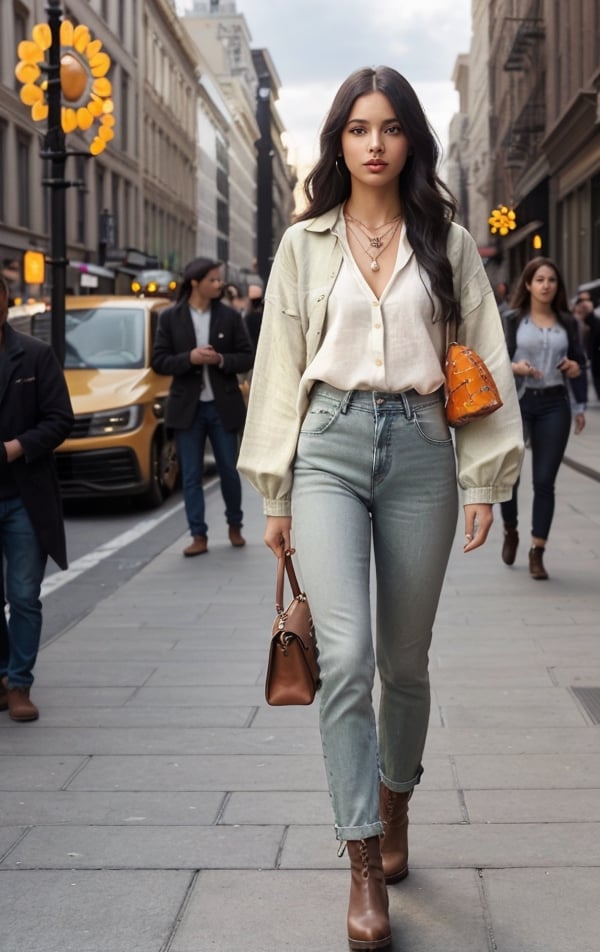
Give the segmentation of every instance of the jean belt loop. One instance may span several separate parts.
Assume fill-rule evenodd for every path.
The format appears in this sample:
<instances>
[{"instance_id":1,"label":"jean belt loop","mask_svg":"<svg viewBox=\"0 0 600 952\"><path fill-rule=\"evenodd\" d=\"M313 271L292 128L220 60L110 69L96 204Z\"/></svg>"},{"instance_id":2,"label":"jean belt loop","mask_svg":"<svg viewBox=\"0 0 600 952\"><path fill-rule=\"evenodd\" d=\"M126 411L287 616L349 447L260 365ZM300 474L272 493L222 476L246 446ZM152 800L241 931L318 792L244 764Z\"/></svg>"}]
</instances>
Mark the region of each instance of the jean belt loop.
<instances>
[{"instance_id":1,"label":"jean belt loop","mask_svg":"<svg viewBox=\"0 0 600 952\"><path fill-rule=\"evenodd\" d=\"M340 411L342 414L346 414L348 409L349 404L352 398L354 391L349 389L345 394L342 400L341 405Z\"/></svg>"},{"instance_id":2,"label":"jean belt loop","mask_svg":"<svg viewBox=\"0 0 600 952\"><path fill-rule=\"evenodd\" d=\"M407 395L405 392L400 392L399 396L402 402L407 420L411 420L413 415L411 405Z\"/></svg>"}]
</instances>

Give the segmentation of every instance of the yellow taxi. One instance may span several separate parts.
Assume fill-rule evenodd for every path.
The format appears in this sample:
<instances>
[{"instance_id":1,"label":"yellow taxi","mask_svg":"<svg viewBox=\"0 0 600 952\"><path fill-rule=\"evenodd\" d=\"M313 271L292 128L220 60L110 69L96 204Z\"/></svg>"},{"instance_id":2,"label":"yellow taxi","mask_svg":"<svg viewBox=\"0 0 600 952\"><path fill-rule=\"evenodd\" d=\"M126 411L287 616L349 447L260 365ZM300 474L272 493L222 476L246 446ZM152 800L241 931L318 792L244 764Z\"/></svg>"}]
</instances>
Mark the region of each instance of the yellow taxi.
<instances>
[{"instance_id":1,"label":"yellow taxi","mask_svg":"<svg viewBox=\"0 0 600 952\"><path fill-rule=\"evenodd\" d=\"M171 378L156 374L151 367L152 346L160 311L170 303L167 299L107 296L84 296L67 296L65 308L65 376L75 416L75 423L70 436L55 452L62 494L66 499L106 496L139 496L147 506L158 506L175 488L179 471L174 441L167 432L164 423L164 409ZM49 311L32 315L30 333L50 341L50 315Z\"/></svg>"}]
</instances>

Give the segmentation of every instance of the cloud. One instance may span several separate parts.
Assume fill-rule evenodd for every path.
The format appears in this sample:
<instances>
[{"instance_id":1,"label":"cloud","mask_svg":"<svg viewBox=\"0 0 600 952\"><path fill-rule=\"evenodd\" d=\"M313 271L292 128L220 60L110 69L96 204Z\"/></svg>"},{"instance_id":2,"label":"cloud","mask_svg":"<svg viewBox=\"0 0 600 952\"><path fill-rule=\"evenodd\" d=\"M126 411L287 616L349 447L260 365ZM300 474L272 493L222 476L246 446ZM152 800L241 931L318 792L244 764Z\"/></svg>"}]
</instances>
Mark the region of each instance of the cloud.
<instances>
[{"instance_id":1,"label":"cloud","mask_svg":"<svg viewBox=\"0 0 600 952\"><path fill-rule=\"evenodd\" d=\"M291 161L301 165L310 164L317 151L319 129L337 88L351 71L364 66L390 65L402 72L415 88L431 123L442 143L446 142L449 123L458 106L458 98L450 78L458 53L469 51L472 0L378 0L374 3L361 0L279 0L272 4L261 0L237 0L237 12L244 15L251 37L252 47L267 48L282 82L278 109L286 129ZM182 0L189 9L192 0Z\"/></svg>"}]
</instances>

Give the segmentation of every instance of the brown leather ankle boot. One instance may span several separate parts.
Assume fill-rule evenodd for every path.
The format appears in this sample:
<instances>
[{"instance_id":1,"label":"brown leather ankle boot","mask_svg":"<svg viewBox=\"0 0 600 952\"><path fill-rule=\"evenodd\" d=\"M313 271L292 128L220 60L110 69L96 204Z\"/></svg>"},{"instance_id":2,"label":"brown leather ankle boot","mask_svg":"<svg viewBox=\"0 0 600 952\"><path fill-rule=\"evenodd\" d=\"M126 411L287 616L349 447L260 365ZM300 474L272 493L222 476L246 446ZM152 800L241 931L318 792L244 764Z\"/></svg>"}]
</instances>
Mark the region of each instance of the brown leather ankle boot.
<instances>
[{"instance_id":1,"label":"brown leather ankle boot","mask_svg":"<svg viewBox=\"0 0 600 952\"><path fill-rule=\"evenodd\" d=\"M537 580L544 580L549 578L543 563L544 547L533 545L529 551L529 565L531 577Z\"/></svg>"},{"instance_id":2,"label":"brown leather ankle boot","mask_svg":"<svg viewBox=\"0 0 600 952\"><path fill-rule=\"evenodd\" d=\"M380 816L384 826L384 832L381 844L382 861L386 884L392 884L403 880L408 874L408 803L412 794L412 790L400 793L392 791L382 783L380 787Z\"/></svg>"},{"instance_id":3,"label":"brown leather ankle boot","mask_svg":"<svg viewBox=\"0 0 600 952\"><path fill-rule=\"evenodd\" d=\"M11 687L9 686L7 690L7 698L9 715L12 720L19 722L24 722L37 720L39 716L39 711L35 704L30 700L30 688L25 686Z\"/></svg>"},{"instance_id":4,"label":"brown leather ankle boot","mask_svg":"<svg viewBox=\"0 0 600 952\"><path fill-rule=\"evenodd\" d=\"M515 527L504 526L504 540L502 550L502 560L507 565L513 565L516 555L519 539L518 529Z\"/></svg>"},{"instance_id":5,"label":"brown leather ankle boot","mask_svg":"<svg viewBox=\"0 0 600 952\"><path fill-rule=\"evenodd\" d=\"M391 943L391 933L388 910L388 896L382 866L379 835L362 840L346 842L351 866L351 884L347 923L349 946L351 950L374 950L388 947Z\"/></svg>"}]
</instances>

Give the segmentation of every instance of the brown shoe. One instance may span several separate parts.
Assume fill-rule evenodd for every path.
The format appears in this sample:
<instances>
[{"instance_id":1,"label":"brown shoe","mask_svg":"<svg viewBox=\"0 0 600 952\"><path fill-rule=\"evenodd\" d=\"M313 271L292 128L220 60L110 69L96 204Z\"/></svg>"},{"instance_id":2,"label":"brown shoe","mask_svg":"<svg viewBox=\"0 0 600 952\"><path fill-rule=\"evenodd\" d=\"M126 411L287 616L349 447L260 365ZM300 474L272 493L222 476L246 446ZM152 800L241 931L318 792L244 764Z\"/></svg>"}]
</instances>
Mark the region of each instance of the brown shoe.
<instances>
[{"instance_id":1,"label":"brown shoe","mask_svg":"<svg viewBox=\"0 0 600 952\"><path fill-rule=\"evenodd\" d=\"M245 546L246 542L241 533L241 526L237 526L229 525L229 539L233 547L240 547Z\"/></svg>"},{"instance_id":2,"label":"brown shoe","mask_svg":"<svg viewBox=\"0 0 600 952\"><path fill-rule=\"evenodd\" d=\"M382 864L386 883L391 884L399 882L408 876L408 804L413 791L399 792L392 791L382 783L380 787L380 814L384 827L384 834L381 843Z\"/></svg>"},{"instance_id":3,"label":"brown shoe","mask_svg":"<svg viewBox=\"0 0 600 952\"><path fill-rule=\"evenodd\" d=\"M545 569L543 562L544 547L536 546L532 546L529 551L529 565L531 577L537 580L544 580L548 579L548 575Z\"/></svg>"},{"instance_id":4,"label":"brown shoe","mask_svg":"<svg viewBox=\"0 0 600 952\"><path fill-rule=\"evenodd\" d=\"M207 537L205 536L194 536L192 543L183 550L183 555L187 557L193 557L208 552Z\"/></svg>"},{"instance_id":5,"label":"brown shoe","mask_svg":"<svg viewBox=\"0 0 600 952\"><path fill-rule=\"evenodd\" d=\"M30 690L29 686L19 686L12 688L8 688L7 695L9 715L13 721L23 722L37 720L39 716L39 709L34 705L29 696Z\"/></svg>"},{"instance_id":6,"label":"brown shoe","mask_svg":"<svg viewBox=\"0 0 600 952\"><path fill-rule=\"evenodd\" d=\"M373 950L387 948L391 943L391 932L388 908L388 896L382 866L379 835L358 841L348 841L347 846L351 867L351 884L347 922L349 948L352 950Z\"/></svg>"},{"instance_id":7,"label":"brown shoe","mask_svg":"<svg viewBox=\"0 0 600 952\"><path fill-rule=\"evenodd\" d=\"M0 680L0 712L8 709L7 677L2 677Z\"/></svg>"},{"instance_id":8,"label":"brown shoe","mask_svg":"<svg viewBox=\"0 0 600 952\"><path fill-rule=\"evenodd\" d=\"M519 542L519 535L516 527L509 527L505 526L504 531L504 540L502 550L502 559L505 564L510 566L514 563Z\"/></svg>"}]
</instances>

